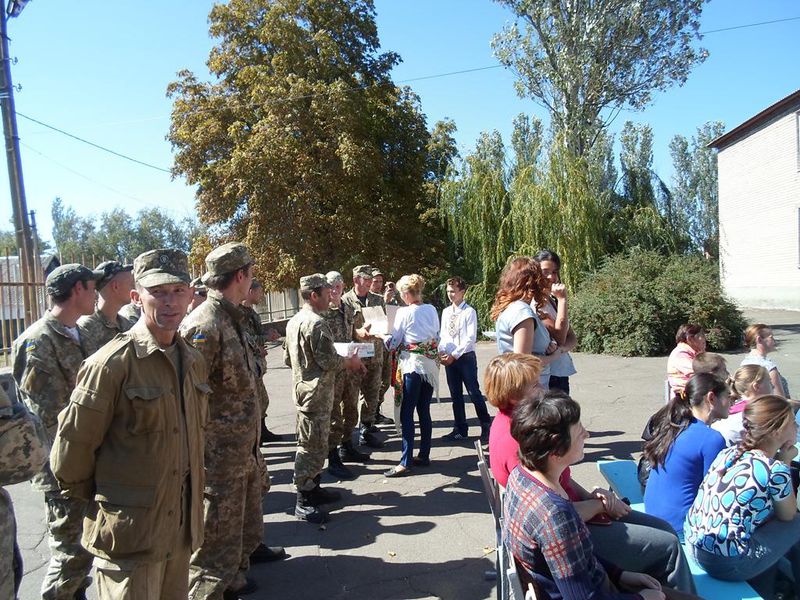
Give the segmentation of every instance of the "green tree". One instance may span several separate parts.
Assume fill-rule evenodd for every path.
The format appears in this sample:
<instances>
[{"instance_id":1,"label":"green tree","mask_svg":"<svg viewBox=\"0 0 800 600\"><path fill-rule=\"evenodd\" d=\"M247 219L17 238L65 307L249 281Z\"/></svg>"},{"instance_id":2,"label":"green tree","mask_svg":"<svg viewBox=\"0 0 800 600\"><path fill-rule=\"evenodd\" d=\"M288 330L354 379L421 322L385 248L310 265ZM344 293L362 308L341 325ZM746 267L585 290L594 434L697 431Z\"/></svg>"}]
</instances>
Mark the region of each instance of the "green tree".
<instances>
[{"instance_id":1,"label":"green tree","mask_svg":"<svg viewBox=\"0 0 800 600\"><path fill-rule=\"evenodd\" d=\"M370 261L399 272L439 265L446 254L439 219L435 218L436 200L426 187L432 172L426 153L430 138L417 96L409 89L395 87L389 73L400 58L393 52L381 53L372 0L234 0L214 7L210 14L210 34L218 40L207 61L214 81L202 82L187 70L167 90L174 103L169 138L176 152L173 171L196 185L200 220L221 236L248 242L268 287L295 285L299 274Z\"/></svg>"},{"instance_id":2,"label":"green tree","mask_svg":"<svg viewBox=\"0 0 800 600\"><path fill-rule=\"evenodd\" d=\"M73 208L67 206L58 198L52 203L53 233L56 249L64 261L76 261L88 264L109 259L129 261L145 251L166 247L177 248L189 253L195 239L201 236L203 231L196 222L188 218L178 221L159 208L143 209L133 217L119 207L96 216L79 217Z\"/></svg>"},{"instance_id":3,"label":"green tree","mask_svg":"<svg viewBox=\"0 0 800 600\"><path fill-rule=\"evenodd\" d=\"M692 43L700 37L698 30L703 0L594 0L590 2L551 0L496 0L514 12L515 21L494 37L492 44L497 58L517 74L517 94L532 99L549 110L553 128L574 156L581 157L592 147L609 121L624 107L640 109L650 102L652 92L684 83L692 67L706 58L706 52L695 48Z\"/></svg>"},{"instance_id":4,"label":"green tree","mask_svg":"<svg viewBox=\"0 0 800 600\"><path fill-rule=\"evenodd\" d=\"M674 181L672 195L676 222L688 235L694 248L705 252L714 258L718 257L719 232L718 209L718 176L716 152L707 146L711 141L723 134L725 127L721 121L705 123L690 140L679 134L672 139L670 147L674 168Z\"/></svg>"}]
</instances>

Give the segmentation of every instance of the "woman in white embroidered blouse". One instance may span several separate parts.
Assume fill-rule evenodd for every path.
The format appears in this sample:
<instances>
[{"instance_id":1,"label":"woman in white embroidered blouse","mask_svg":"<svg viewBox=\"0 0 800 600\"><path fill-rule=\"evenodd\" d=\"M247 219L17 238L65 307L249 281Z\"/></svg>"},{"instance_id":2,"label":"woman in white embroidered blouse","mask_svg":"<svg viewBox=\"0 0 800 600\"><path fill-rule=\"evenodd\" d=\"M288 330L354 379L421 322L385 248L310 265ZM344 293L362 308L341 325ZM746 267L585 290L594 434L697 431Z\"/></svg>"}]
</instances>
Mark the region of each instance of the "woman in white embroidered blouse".
<instances>
[{"instance_id":1,"label":"woman in white embroidered blouse","mask_svg":"<svg viewBox=\"0 0 800 600\"><path fill-rule=\"evenodd\" d=\"M439 322L438 314L433 305L422 303L422 292L425 282L421 275L413 274L402 277L396 284L405 305L398 310L394 321L392 333L387 343L388 349L398 349L398 369L402 375L402 397L400 411L402 438L402 456L399 464L386 472L385 477L398 477L410 474L412 462L417 466L428 466L430 462L432 423L430 415L430 404L434 390L438 385L438 358ZM420 426L420 448L418 456L412 459L415 432L414 415L416 409Z\"/></svg>"}]
</instances>

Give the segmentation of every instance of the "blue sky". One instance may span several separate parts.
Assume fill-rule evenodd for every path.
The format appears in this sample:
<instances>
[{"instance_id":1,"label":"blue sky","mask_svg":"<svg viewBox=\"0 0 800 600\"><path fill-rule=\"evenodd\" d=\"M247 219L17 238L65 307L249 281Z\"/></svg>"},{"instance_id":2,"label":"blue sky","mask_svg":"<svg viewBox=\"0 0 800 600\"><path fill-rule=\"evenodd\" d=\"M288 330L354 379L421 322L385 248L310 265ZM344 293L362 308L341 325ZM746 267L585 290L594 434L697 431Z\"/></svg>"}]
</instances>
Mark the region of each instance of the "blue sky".
<instances>
[{"instance_id":1,"label":"blue sky","mask_svg":"<svg viewBox=\"0 0 800 600\"><path fill-rule=\"evenodd\" d=\"M208 36L207 16L212 0L153 0L131 1L85 0L81 3L33 0L19 18L9 21L10 53L19 60L12 68L12 77L23 89L16 94L16 111L159 167L170 168L172 161L171 147L165 138L169 126L170 102L165 96L166 87L179 69L188 68L204 77L205 61L213 42ZM616 132L627 119L652 124L655 138L654 169L668 181L672 171L667 145L674 134L692 135L706 120L722 120L730 129L800 87L797 59L800 54L800 20L707 34L701 44L711 52L707 61L693 71L686 85L659 94L644 112L623 112L611 127ZM35 210L41 236L50 240L50 205L56 196L83 215L122 207L132 213L149 206L161 206L177 218L194 215L194 191L178 178L106 154L20 117L18 121L22 147L22 157L29 210ZM394 71L395 82L494 65L489 41L512 17L504 8L489 0L376 0L379 32L383 49L397 51L404 60ZM497 129L507 141L513 117L522 111L546 118L540 107L515 95L512 74L501 68L408 82L420 96L429 124L448 116L456 122L461 153L470 151L481 131ZM795 0L712 0L704 9L701 30L705 31L800 16L800 3ZM10 229L11 206L5 169L0 184L0 229Z\"/></svg>"}]
</instances>

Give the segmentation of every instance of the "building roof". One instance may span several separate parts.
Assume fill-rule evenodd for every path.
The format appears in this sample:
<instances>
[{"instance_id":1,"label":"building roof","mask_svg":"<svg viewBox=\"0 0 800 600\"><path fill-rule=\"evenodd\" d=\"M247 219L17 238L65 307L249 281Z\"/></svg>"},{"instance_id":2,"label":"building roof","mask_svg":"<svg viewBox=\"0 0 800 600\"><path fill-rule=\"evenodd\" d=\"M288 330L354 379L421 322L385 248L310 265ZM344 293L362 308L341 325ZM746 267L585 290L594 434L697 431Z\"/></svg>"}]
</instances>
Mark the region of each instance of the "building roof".
<instances>
[{"instance_id":1,"label":"building roof","mask_svg":"<svg viewBox=\"0 0 800 600\"><path fill-rule=\"evenodd\" d=\"M800 106L800 89L775 103L728 132L710 142L707 146L713 148L720 149L731 144L748 135L774 117L790 111Z\"/></svg>"}]
</instances>

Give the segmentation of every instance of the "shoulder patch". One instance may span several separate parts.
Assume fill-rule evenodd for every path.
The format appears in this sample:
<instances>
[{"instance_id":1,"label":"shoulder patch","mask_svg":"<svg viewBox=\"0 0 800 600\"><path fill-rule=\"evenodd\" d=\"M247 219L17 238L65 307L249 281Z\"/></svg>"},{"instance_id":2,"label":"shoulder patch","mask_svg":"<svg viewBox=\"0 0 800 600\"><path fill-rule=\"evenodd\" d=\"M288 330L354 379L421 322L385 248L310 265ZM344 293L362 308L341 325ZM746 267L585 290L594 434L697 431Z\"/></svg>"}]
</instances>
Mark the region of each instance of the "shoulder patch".
<instances>
[{"instance_id":1,"label":"shoulder patch","mask_svg":"<svg viewBox=\"0 0 800 600\"><path fill-rule=\"evenodd\" d=\"M204 334L200 332L196 332L192 338L192 342L197 343L203 343L207 340Z\"/></svg>"}]
</instances>

